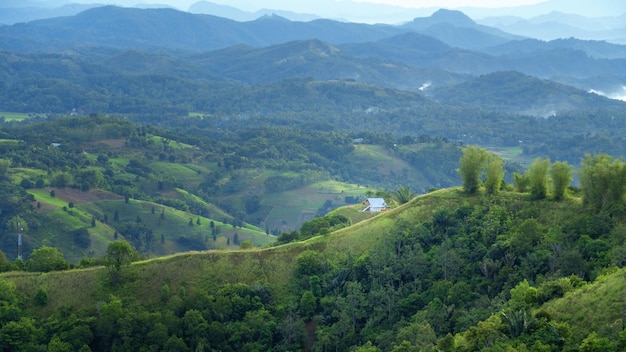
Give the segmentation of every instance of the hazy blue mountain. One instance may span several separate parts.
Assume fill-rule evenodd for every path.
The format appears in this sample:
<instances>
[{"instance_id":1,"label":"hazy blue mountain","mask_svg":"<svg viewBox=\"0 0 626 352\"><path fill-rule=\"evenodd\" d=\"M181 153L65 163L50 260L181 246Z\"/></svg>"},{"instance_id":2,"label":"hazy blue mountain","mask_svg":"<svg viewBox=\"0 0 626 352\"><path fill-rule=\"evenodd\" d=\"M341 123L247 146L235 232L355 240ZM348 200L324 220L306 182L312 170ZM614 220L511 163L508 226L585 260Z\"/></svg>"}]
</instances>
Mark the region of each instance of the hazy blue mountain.
<instances>
[{"instance_id":1,"label":"hazy blue mountain","mask_svg":"<svg viewBox=\"0 0 626 352\"><path fill-rule=\"evenodd\" d=\"M75 16L41 20L0 28L0 36L5 38L0 49L11 50L17 45L19 50L45 48L52 51L55 45L61 50L69 49L75 43L120 47L147 48L165 47L174 50L204 51L242 44L258 47L305 39L317 39L333 44L366 42L378 40L407 32L416 31L436 38L449 45L464 48L472 48L496 45L519 38L489 27L478 25L468 17L457 11L440 10L428 17L421 17L401 26L359 24L322 19L306 22L291 21L278 15L265 15L253 21L239 22L221 17L188 13L170 9L141 9L107 6L87 10Z\"/></svg>"},{"instance_id":2,"label":"hazy blue mountain","mask_svg":"<svg viewBox=\"0 0 626 352\"><path fill-rule=\"evenodd\" d=\"M226 5L218 4L206 1L198 1L189 7L188 12L196 14L207 14L231 19L242 22L247 21L251 21L263 16L275 14L293 21L310 21L321 18L319 16L312 14L303 14L294 12L275 9L264 9L253 12L245 11L235 7Z\"/></svg>"},{"instance_id":3,"label":"hazy blue mountain","mask_svg":"<svg viewBox=\"0 0 626 352\"><path fill-rule=\"evenodd\" d=\"M427 17L416 18L412 21L405 24L402 27L411 29L423 34L436 38L449 45L461 48L470 49L482 48L489 46L501 44L512 40L521 39L521 37L509 34L495 28L479 25L463 13L459 11L441 9Z\"/></svg>"},{"instance_id":4,"label":"hazy blue mountain","mask_svg":"<svg viewBox=\"0 0 626 352\"><path fill-rule=\"evenodd\" d=\"M242 44L258 47L281 43L294 40L315 38L331 43L354 42L376 40L407 31L405 29L389 26L376 26L325 20L319 20L308 22L293 22L279 16L265 16L253 21L243 23L215 16L192 14L171 9L141 9L107 6L87 10L75 16L41 20L0 28L0 50L42 50L65 50L81 45L103 45L115 47L152 49L157 48L167 48L171 50L204 51Z\"/></svg>"},{"instance_id":5,"label":"hazy blue mountain","mask_svg":"<svg viewBox=\"0 0 626 352\"><path fill-rule=\"evenodd\" d=\"M244 46L238 46L201 54L190 58L190 64L202 72L208 72L214 75L252 84L272 82L288 78L301 77L306 77L318 80L349 80L382 86L415 90L427 82L436 82L440 84L447 84L463 81L459 75L433 70L419 70L399 63L391 64L387 61L370 58L359 58L340 48L318 40L307 40L295 41L263 48L255 48Z\"/></svg>"},{"instance_id":6,"label":"hazy blue mountain","mask_svg":"<svg viewBox=\"0 0 626 352\"><path fill-rule=\"evenodd\" d=\"M595 58L604 59L611 59L626 58L626 45L619 45L602 41L582 40L574 38L569 38L565 39L558 39L550 41L544 41L536 39L526 39L518 41L512 41L492 47L482 49L482 51L495 55L510 55L531 54L540 51L559 49L571 49L584 51L588 55Z\"/></svg>"},{"instance_id":7,"label":"hazy blue mountain","mask_svg":"<svg viewBox=\"0 0 626 352\"><path fill-rule=\"evenodd\" d=\"M505 69L503 62L498 58L482 53L452 47L435 38L414 32L410 32L374 42L364 43L352 43L339 46L351 53L360 57L372 57L387 61L401 63L416 68L433 70L437 69L464 75L470 74L480 74ZM433 86L438 86L438 82L432 81ZM446 80L447 84L454 83Z\"/></svg>"},{"instance_id":8,"label":"hazy blue mountain","mask_svg":"<svg viewBox=\"0 0 626 352\"><path fill-rule=\"evenodd\" d=\"M101 4L74 4L76 3L66 4L52 7L41 7L41 4L37 2L10 2L5 1L0 3L0 24L6 24L8 25L16 23L27 22L39 19L67 16L72 16L91 8L102 6Z\"/></svg>"},{"instance_id":9,"label":"hazy blue mountain","mask_svg":"<svg viewBox=\"0 0 626 352\"><path fill-rule=\"evenodd\" d=\"M434 94L437 99L445 103L458 105L477 106L482 108L510 112L514 112L536 116L551 116L566 111L572 111L585 108L605 108L611 106L626 108L626 103L610 99L562 84L547 80L540 79L517 72L509 71L505 72L496 72L481 76L473 80L455 86L439 89Z\"/></svg>"},{"instance_id":10,"label":"hazy blue mountain","mask_svg":"<svg viewBox=\"0 0 626 352\"><path fill-rule=\"evenodd\" d=\"M428 17L420 17L402 26L358 24L321 19L307 22L292 21L277 15L263 16L253 21L241 22L210 15L192 14L172 9L142 9L107 6L87 10L75 16L34 21L29 23L0 27L0 50L24 52L70 52L111 61L105 66L112 67L117 59L119 67L126 72L140 71L145 74L162 73L185 77L201 76L226 78L248 83L272 82L290 77L311 77L315 79L347 79L389 87L415 90L457 84L473 76L499 71L516 71L542 78L583 83L603 77L615 77L618 82L626 75L626 47L607 43L569 39L546 42L535 40L511 40L518 38L495 29L477 24L461 12L441 10ZM587 90L605 87L576 85ZM480 51L466 47L481 47Z\"/></svg>"},{"instance_id":11,"label":"hazy blue mountain","mask_svg":"<svg viewBox=\"0 0 626 352\"><path fill-rule=\"evenodd\" d=\"M457 9L476 19L483 18L493 17L512 16L526 19L540 16L557 11L565 12L590 18L609 17L617 16L626 13L626 2L619 0L597 0L593 1L585 0L546 0L533 3L535 4L516 6L504 6L506 2L502 2L503 7L482 8L478 7L462 7ZM484 23L488 25L492 24Z\"/></svg>"},{"instance_id":12,"label":"hazy blue mountain","mask_svg":"<svg viewBox=\"0 0 626 352\"><path fill-rule=\"evenodd\" d=\"M548 42L533 40L513 41L486 49L482 52L453 48L431 37L415 33L407 33L375 42L346 44L340 47L360 57L372 57L393 62L399 62L415 68L439 69L462 74L484 74L496 71L513 70L544 78L566 77L577 78L611 75L626 75L626 68L624 58L626 58L626 47L603 42L583 41L573 39Z\"/></svg>"},{"instance_id":13,"label":"hazy blue mountain","mask_svg":"<svg viewBox=\"0 0 626 352\"><path fill-rule=\"evenodd\" d=\"M615 12L615 16L609 17L587 17L580 15L554 11L549 13L526 19L519 17L510 16L506 17L493 17L481 19L480 23L488 26L495 27L507 32L543 40L550 40L573 37L581 39L596 40L603 40L615 43L622 44L626 44L626 13Z\"/></svg>"}]
</instances>

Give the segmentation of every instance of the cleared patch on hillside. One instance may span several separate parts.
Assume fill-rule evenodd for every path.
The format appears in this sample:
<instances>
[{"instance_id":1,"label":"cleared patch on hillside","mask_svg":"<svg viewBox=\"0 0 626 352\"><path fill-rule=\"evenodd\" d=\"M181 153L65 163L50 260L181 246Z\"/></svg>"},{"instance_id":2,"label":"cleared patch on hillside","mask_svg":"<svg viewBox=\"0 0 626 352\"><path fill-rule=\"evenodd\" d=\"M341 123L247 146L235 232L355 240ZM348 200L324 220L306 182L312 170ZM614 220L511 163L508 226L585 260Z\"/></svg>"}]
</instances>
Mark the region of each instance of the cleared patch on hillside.
<instances>
[{"instance_id":1,"label":"cleared patch on hillside","mask_svg":"<svg viewBox=\"0 0 626 352\"><path fill-rule=\"evenodd\" d=\"M47 188L43 189L38 189L30 190L29 193L34 194L36 198L51 198L50 193L53 189L57 199L67 203L71 202L75 204L79 204L87 202L92 202L106 200L116 200L123 199L122 196L112 193L94 189L86 191L70 188Z\"/></svg>"}]
</instances>

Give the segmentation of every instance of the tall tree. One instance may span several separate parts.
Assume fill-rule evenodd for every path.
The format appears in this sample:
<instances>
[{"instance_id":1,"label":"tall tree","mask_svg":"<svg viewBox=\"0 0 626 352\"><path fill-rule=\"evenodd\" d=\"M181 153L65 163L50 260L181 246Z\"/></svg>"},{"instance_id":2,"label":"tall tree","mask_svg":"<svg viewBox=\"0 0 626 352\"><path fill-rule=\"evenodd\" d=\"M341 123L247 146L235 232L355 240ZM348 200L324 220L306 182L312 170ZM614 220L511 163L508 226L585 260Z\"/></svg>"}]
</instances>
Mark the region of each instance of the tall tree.
<instances>
[{"instance_id":1,"label":"tall tree","mask_svg":"<svg viewBox=\"0 0 626 352\"><path fill-rule=\"evenodd\" d=\"M480 179L483 163L486 157L486 152L484 148L480 148L476 146L470 146L463 149L461 158L460 159L460 166L457 171L461 177L464 191L469 194L474 194L478 192L480 183Z\"/></svg>"},{"instance_id":2,"label":"tall tree","mask_svg":"<svg viewBox=\"0 0 626 352\"><path fill-rule=\"evenodd\" d=\"M129 243L123 240L117 240L109 244L105 253L104 260L111 276L111 283L114 285L120 282L121 275L121 271L123 267L130 264L135 254L135 252Z\"/></svg>"},{"instance_id":3,"label":"tall tree","mask_svg":"<svg viewBox=\"0 0 626 352\"><path fill-rule=\"evenodd\" d=\"M548 171L550 167L550 160L548 159L536 158L530 166L528 170L529 182L531 198L535 200L543 199L547 196L548 178Z\"/></svg>"},{"instance_id":4,"label":"tall tree","mask_svg":"<svg viewBox=\"0 0 626 352\"><path fill-rule=\"evenodd\" d=\"M560 200L564 198L566 191L568 187L571 183L573 179L573 167L566 162L555 162L551 167L549 173L551 181L552 189L552 197L556 200Z\"/></svg>"},{"instance_id":5,"label":"tall tree","mask_svg":"<svg viewBox=\"0 0 626 352\"><path fill-rule=\"evenodd\" d=\"M11 160L7 159L0 159L0 177L4 177L6 175L11 164Z\"/></svg>"},{"instance_id":6,"label":"tall tree","mask_svg":"<svg viewBox=\"0 0 626 352\"><path fill-rule=\"evenodd\" d=\"M504 163L501 157L493 153L489 153L486 158L485 167L485 175L486 177L484 183L487 194L496 194L500 189L505 172L504 169Z\"/></svg>"},{"instance_id":7,"label":"tall tree","mask_svg":"<svg viewBox=\"0 0 626 352\"><path fill-rule=\"evenodd\" d=\"M522 174L515 172L514 174L513 172L513 177L515 185L516 190L523 193L528 191L529 183L529 179L528 174Z\"/></svg>"},{"instance_id":8,"label":"tall tree","mask_svg":"<svg viewBox=\"0 0 626 352\"><path fill-rule=\"evenodd\" d=\"M404 204L410 201L415 195L415 193L411 190L410 186L402 186L393 192L393 196L396 201L400 204Z\"/></svg>"},{"instance_id":9,"label":"tall tree","mask_svg":"<svg viewBox=\"0 0 626 352\"><path fill-rule=\"evenodd\" d=\"M604 154L600 154L592 156L587 154L581 162L580 180L583 197L583 204L587 205L597 210L604 209L623 201L624 194L626 189L626 164L620 160L614 160L611 156Z\"/></svg>"}]
</instances>

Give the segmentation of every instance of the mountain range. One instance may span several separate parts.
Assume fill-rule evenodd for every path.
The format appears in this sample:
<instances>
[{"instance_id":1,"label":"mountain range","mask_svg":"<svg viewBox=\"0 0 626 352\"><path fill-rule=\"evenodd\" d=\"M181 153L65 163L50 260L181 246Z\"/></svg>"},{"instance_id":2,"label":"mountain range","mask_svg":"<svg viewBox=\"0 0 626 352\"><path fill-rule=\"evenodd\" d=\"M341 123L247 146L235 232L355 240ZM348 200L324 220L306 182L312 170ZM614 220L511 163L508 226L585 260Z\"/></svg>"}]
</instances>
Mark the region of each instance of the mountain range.
<instances>
[{"instance_id":1,"label":"mountain range","mask_svg":"<svg viewBox=\"0 0 626 352\"><path fill-rule=\"evenodd\" d=\"M594 40L605 40L617 43L626 43L625 21L626 7L618 1L610 0L602 0L591 5L586 1L566 2L559 0L550 0L531 5L494 8L466 7L456 9L469 15L479 23L517 35L547 40L572 37ZM434 7L414 8L406 8L388 5L348 1L337 2L333 1L324 2L313 8L307 8L306 12L273 8L262 8L254 10L242 10L254 5L230 1L227 5L202 0L192 4L187 8L178 9L196 14L207 14L242 22L251 21L263 16L276 15L295 21L310 21L322 18L329 18L345 22L400 24L408 22L417 17L427 17L439 9ZM0 4L0 24L11 24L27 22L40 19L75 15L86 9L103 6L98 3L77 3L64 0L49 1L35 0L21 1L17 3L7 0L2 0ZM169 5L143 3L131 5L137 8L175 8Z\"/></svg>"},{"instance_id":2,"label":"mountain range","mask_svg":"<svg viewBox=\"0 0 626 352\"><path fill-rule=\"evenodd\" d=\"M145 9L105 6L86 10L74 16L46 19L0 27L0 51L26 53L55 52L82 56L88 60L115 52L130 50L158 53L169 57L168 61L177 65L176 72L199 68L210 74L253 84L291 77L311 76L320 79L352 79L372 84L405 89L418 89L425 84L435 87L458 83L476 76L497 71L515 71L545 79L552 79L586 91L605 92L608 96L626 86L626 46L600 41L581 40L572 38L546 41L513 35L499 29L479 24L461 12L442 9L427 17L420 17L401 25L373 25L318 19L307 22L293 21L277 15L267 15L252 21L242 22L210 15L192 14L171 9ZM125 67L125 56L115 53L118 67Z\"/></svg>"}]
</instances>

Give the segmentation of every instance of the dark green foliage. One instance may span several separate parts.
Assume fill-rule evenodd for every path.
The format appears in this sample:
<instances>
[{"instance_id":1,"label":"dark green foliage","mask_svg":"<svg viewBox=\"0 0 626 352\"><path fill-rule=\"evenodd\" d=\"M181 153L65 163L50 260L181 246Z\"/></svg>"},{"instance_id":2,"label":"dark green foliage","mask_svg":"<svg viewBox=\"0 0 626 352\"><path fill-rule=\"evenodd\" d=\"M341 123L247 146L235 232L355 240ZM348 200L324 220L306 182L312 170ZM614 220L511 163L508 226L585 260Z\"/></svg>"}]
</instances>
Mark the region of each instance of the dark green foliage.
<instances>
[{"instance_id":1,"label":"dark green foliage","mask_svg":"<svg viewBox=\"0 0 626 352\"><path fill-rule=\"evenodd\" d=\"M306 283L310 282L309 281L308 277L315 276L319 276L323 271L325 267L325 263L323 257L319 252L311 250L306 250L296 257L295 268L296 275L302 279L306 278Z\"/></svg>"},{"instance_id":2,"label":"dark green foliage","mask_svg":"<svg viewBox=\"0 0 626 352\"><path fill-rule=\"evenodd\" d=\"M118 228L121 234L125 237L127 241L131 243L136 250L143 253L148 252L154 240L154 234L152 229L146 224L142 223L141 219L138 216L138 221L131 222L129 221L119 224L117 228Z\"/></svg>"},{"instance_id":3,"label":"dark green foliage","mask_svg":"<svg viewBox=\"0 0 626 352\"><path fill-rule=\"evenodd\" d=\"M31 253L25 263L25 269L29 271L38 272L46 272L58 270L63 270L69 268L69 263L64 258L61 252L56 248L46 246L42 246Z\"/></svg>"},{"instance_id":4,"label":"dark green foliage","mask_svg":"<svg viewBox=\"0 0 626 352\"><path fill-rule=\"evenodd\" d=\"M106 251L104 258L104 262L109 271L111 283L116 286L122 280L122 271L123 267L129 265L136 256L136 254L128 242L121 240L117 240L110 243Z\"/></svg>"},{"instance_id":5,"label":"dark green foliage","mask_svg":"<svg viewBox=\"0 0 626 352\"><path fill-rule=\"evenodd\" d=\"M351 220L342 215L336 214L333 214L322 217L318 216L302 224L299 234L297 231L286 232L280 235L277 239L276 244L286 243L297 240L303 240L311 237L315 235L324 235L341 228L351 225Z\"/></svg>"},{"instance_id":6,"label":"dark green foliage","mask_svg":"<svg viewBox=\"0 0 626 352\"><path fill-rule=\"evenodd\" d=\"M73 239L75 244L79 246L81 248L88 248L91 244L91 240L88 229L86 228L81 228L72 232Z\"/></svg>"},{"instance_id":7,"label":"dark green foliage","mask_svg":"<svg viewBox=\"0 0 626 352\"><path fill-rule=\"evenodd\" d=\"M0 272L2 272L9 271L13 269L13 265L6 257L5 253L1 251L0 252Z\"/></svg>"},{"instance_id":8,"label":"dark green foliage","mask_svg":"<svg viewBox=\"0 0 626 352\"><path fill-rule=\"evenodd\" d=\"M413 192L409 186L402 186L393 192L394 199L400 204L403 204L409 202L416 194Z\"/></svg>"},{"instance_id":9,"label":"dark green foliage","mask_svg":"<svg viewBox=\"0 0 626 352\"><path fill-rule=\"evenodd\" d=\"M48 300L48 295L47 291L41 288L40 287L37 291L37 292L34 297L34 300L36 304L42 306L46 305L46 304Z\"/></svg>"}]
</instances>

